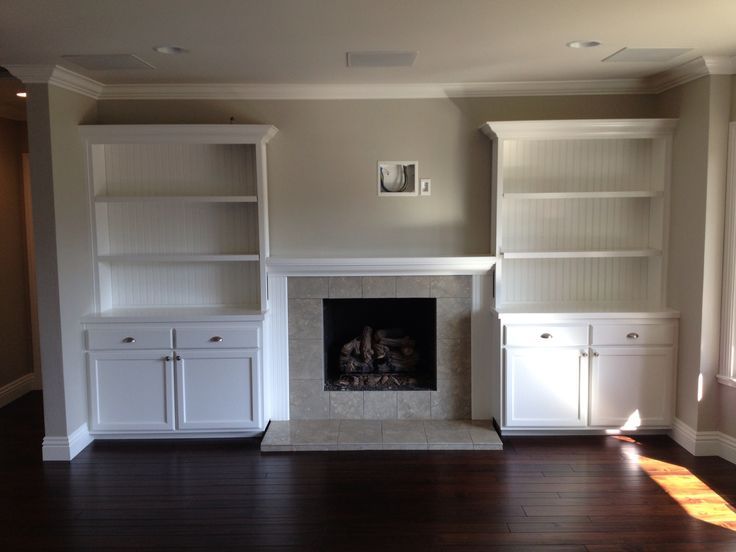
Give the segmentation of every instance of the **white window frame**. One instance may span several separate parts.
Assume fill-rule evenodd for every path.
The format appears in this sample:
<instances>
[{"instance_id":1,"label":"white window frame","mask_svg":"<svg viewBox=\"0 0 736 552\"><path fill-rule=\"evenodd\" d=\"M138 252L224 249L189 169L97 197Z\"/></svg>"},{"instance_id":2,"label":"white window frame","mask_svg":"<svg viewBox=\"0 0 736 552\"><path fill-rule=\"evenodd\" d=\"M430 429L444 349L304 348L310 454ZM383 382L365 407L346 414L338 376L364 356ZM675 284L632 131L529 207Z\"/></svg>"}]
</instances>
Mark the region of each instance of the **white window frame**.
<instances>
[{"instance_id":1,"label":"white window frame","mask_svg":"<svg viewBox=\"0 0 736 552\"><path fill-rule=\"evenodd\" d=\"M736 121L729 124L728 160L726 202L723 259L723 269L720 364L717 378L720 383L731 386L736 388Z\"/></svg>"}]
</instances>

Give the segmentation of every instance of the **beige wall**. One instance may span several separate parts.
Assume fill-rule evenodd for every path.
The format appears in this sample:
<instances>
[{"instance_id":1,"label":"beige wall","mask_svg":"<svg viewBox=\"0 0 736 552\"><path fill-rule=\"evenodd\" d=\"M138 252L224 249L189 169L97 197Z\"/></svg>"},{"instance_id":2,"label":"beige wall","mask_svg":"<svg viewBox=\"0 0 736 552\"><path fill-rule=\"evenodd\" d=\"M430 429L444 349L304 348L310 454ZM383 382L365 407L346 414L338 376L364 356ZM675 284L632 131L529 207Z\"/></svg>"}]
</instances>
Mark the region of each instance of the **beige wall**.
<instances>
[{"instance_id":1,"label":"beige wall","mask_svg":"<svg viewBox=\"0 0 736 552\"><path fill-rule=\"evenodd\" d=\"M723 208L725 197L725 145L730 93L730 79L726 77L705 77L673 89L661 95L662 115L680 118L673 142L668 304L681 312L676 416L693 428L702 431L717 429L718 390L715 378L718 367L718 337L720 325L720 295L722 260ZM704 396L698 402L698 381L702 374Z\"/></svg>"},{"instance_id":2,"label":"beige wall","mask_svg":"<svg viewBox=\"0 0 736 552\"><path fill-rule=\"evenodd\" d=\"M24 203L21 154L25 151L25 123L0 118L0 268L0 304L3 308L0 312L0 333L3 337L3 359L0 365L0 387L16 380L22 376L33 371L29 297L25 231Z\"/></svg>"},{"instance_id":3,"label":"beige wall","mask_svg":"<svg viewBox=\"0 0 736 552\"><path fill-rule=\"evenodd\" d=\"M269 207L272 256L424 256L481 255L490 253L490 149L488 140L476 129L487 120L634 117L654 116L657 107L653 96L602 96L399 100L265 101L99 101L99 124L191 123L227 123L232 115L238 123L274 124L281 130L269 146ZM420 177L432 178L432 196L412 198L378 198L376 194L376 162L380 160L419 160Z\"/></svg>"}]
</instances>

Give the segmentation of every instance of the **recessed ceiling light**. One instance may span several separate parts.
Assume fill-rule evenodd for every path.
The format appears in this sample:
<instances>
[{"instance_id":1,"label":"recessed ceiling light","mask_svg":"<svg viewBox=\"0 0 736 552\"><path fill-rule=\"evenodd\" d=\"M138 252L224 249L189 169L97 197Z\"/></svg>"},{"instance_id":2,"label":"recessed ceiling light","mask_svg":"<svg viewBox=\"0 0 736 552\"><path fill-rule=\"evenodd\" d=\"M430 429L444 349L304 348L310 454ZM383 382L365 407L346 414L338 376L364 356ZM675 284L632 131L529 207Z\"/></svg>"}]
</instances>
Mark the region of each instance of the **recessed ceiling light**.
<instances>
[{"instance_id":1,"label":"recessed ceiling light","mask_svg":"<svg viewBox=\"0 0 736 552\"><path fill-rule=\"evenodd\" d=\"M571 41L566 44L567 47L579 49L584 48L591 48L596 47L601 45L601 42L594 40L577 40L575 41Z\"/></svg>"},{"instance_id":2,"label":"recessed ceiling light","mask_svg":"<svg viewBox=\"0 0 736 552\"><path fill-rule=\"evenodd\" d=\"M157 52L163 54L171 55L184 54L190 52L186 49L178 46L168 45L162 46L157 46L152 49Z\"/></svg>"},{"instance_id":3,"label":"recessed ceiling light","mask_svg":"<svg viewBox=\"0 0 736 552\"><path fill-rule=\"evenodd\" d=\"M20 91L16 93L16 96L20 98L27 98L27 92L24 91Z\"/></svg>"}]
</instances>

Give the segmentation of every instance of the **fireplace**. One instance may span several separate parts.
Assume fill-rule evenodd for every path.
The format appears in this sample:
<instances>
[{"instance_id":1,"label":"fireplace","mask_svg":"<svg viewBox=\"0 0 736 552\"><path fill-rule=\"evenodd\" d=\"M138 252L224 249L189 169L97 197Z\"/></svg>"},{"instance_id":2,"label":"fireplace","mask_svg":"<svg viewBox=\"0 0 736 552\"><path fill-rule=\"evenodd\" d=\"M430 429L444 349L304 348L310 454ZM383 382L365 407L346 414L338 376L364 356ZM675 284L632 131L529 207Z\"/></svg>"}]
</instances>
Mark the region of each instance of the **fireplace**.
<instances>
[{"instance_id":1,"label":"fireplace","mask_svg":"<svg viewBox=\"0 0 736 552\"><path fill-rule=\"evenodd\" d=\"M436 337L436 298L368 298L364 299L323 299L324 387L325 391L416 391L437 390Z\"/></svg>"}]
</instances>

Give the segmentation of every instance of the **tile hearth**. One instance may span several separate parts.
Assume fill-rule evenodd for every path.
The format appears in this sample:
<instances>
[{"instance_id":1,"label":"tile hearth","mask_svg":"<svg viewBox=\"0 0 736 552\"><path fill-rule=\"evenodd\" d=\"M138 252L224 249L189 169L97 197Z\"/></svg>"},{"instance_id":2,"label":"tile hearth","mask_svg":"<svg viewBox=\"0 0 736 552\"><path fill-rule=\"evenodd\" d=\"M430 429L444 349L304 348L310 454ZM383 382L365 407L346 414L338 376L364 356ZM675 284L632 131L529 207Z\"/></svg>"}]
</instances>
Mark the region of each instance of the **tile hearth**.
<instances>
[{"instance_id":1,"label":"tile hearth","mask_svg":"<svg viewBox=\"0 0 736 552\"><path fill-rule=\"evenodd\" d=\"M347 420L328 419L320 420L271 421L261 444L261 452L356 450L502 450L502 442L489 421L452 420Z\"/></svg>"}]
</instances>

